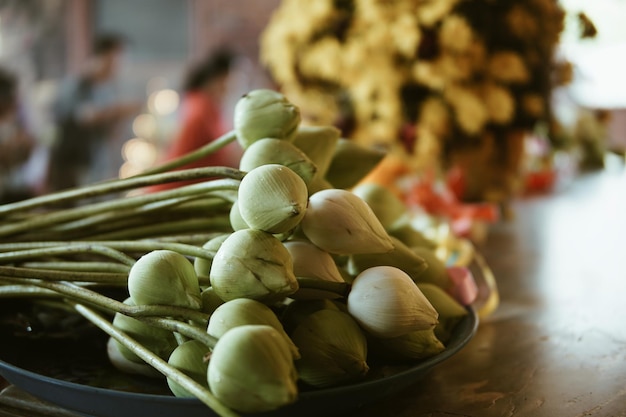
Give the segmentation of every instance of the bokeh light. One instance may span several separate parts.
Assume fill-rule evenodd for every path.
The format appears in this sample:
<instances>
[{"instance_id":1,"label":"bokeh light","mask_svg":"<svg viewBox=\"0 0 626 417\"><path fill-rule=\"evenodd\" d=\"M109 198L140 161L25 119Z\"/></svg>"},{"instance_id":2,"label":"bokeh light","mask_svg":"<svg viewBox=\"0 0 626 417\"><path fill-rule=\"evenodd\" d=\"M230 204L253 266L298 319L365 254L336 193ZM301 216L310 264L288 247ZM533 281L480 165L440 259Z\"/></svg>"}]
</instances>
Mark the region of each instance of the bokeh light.
<instances>
[{"instance_id":1,"label":"bokeh light","mask_svg":"<svg viewBox=\"0 0 626 417\"><path fill-rule=\"evenodd\" d=\"M165 116L174 113L177 109L180 101L179 94L175 91L171 89L164 89L155 92L150 95L148 101L148 106L151 111L159 115Z\"/></svg>"},{"instance_id":2,"label":"bokeh light","mask_svg":"<svg viewBox=\"0 0 626 417\"><path fill-rule=\"evenodd\" d=\"M139 114L133 121L132 126L132 130L134 134L138 137L145 138L151 138L156 134L157 130L157 121L155 117L151 114Z\"/></svg>"}]
</instances>

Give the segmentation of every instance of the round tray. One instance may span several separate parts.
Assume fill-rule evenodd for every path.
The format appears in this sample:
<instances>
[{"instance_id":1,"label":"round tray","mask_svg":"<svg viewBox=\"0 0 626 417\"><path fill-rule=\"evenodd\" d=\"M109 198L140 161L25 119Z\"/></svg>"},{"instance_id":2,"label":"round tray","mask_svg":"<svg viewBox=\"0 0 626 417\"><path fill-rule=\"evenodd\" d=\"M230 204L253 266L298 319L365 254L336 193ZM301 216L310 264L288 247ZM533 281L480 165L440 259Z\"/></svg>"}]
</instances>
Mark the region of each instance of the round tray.
<instances>
[{"instance_id":1,"label":"round tray","mask_svg":"<svg viewBox=\"0 0 626 417\"><path fill-rule=\"evenodd\" d=\"M5 357L0 357L0 374L8 381L17 387L41 399L90 417L135 417L139 415L148 415L152 417L206 417L217 416L209 408L196 399L177 398L170 395L122 391L117 389L102 388L43 375L12 363ZM417 382L432 368L454 355L466 345L476 332L479 318L473 309L468 309L469 312L455 328L446 348L442 353L409 367L386 367L378 372L375 378L359 383L332 388L301 392L298 399L295 403L272 412L255 414L257 416L278 417L296 415L300 417L331 416L356 410L365 405L387 397ZM2 338L2 345L7 346L14 342L6 333ZM44 353L39 359L54 361L54 357L46 358ZM42 342L42 353L47 350L46 343ZM0 349L0 356L5 354L4 349ZM92 348L84 348L88 351Z\"/></svg>"}]
</instances>

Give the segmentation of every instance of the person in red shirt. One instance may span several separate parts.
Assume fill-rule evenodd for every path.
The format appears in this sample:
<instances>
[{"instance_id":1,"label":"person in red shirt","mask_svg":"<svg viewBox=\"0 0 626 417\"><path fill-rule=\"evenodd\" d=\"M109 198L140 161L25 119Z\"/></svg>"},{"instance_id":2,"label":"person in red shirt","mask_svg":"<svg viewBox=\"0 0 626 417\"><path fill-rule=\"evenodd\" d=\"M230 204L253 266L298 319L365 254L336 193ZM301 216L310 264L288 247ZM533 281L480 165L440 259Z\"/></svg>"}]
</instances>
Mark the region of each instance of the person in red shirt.
<instances>
[{"instance_id":1,"label":"person in red shirt","mask_svg":"<svg viewBox=\"0 0 626 417\"><path fill-rule=\"evenodd\" d=\"M227 131L222 115L221 107L226 95L229 76L235 58L234 54L227 50L219 50L208 58L191 69L187 76L183 87L184 91L181 112L182 119L178 133L166 151L164 161L168 161L184 155L205 145L223 134ZM235 141L211 155L179 168L184 169L211 166L221 166L238 167L241 150ZM150 191L158 191L178 187L190 182L175 182L152 187Z\"/></svg>"}]
</instances>

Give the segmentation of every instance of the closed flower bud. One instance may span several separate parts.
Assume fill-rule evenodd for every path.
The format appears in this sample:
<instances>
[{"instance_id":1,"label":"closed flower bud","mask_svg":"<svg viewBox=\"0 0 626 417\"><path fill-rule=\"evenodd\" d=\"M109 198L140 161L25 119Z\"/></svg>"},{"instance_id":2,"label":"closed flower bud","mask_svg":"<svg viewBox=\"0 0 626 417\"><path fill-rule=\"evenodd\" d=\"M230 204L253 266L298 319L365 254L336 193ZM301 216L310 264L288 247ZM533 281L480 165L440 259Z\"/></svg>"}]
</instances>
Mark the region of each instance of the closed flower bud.
<instances>
[{"instance_id":1,"label":"closed flower bud","mask_svg":"<svg viewBox=\"0 0 626 417\"><path fill-rule=\"evenodd\" d=\"M367 269L376 266L392 266L400 269L409 275L415 281L428 267L425 261L410 248L394 237L391 237L394 247L392 251L384 253L370 254L357 254L350 256L348 270L353 275L357 275Z\"/></svg>"},{"instance_id":2,"label":"closed flower bud","mask_svg":"<svg viewBox=\"0 0 626 417\"><path fill-rule=\"evenodd\" d=\"M207 314L211 314L221 305L225 302L217 295L213 287L209 287L204 289L201 294L202 306L201 310Z\"/></svg>"},{"instance_id":3,"label":"closed flower bud","mask_svg":"<svg viewBox=\"0 0 626 417\"><path fill-rule=\"evenodd\" d=\"M168 363L188 376L198 383L208 388L207 376L208 364L208 359L207 354L211 351L208 347L202 343L196 340L189 340L176 347L168 359ZM176 397L195 397L180 385L167 377L167 383L169 388Z\"/></svg>"},{"instance_id":4,"label":"closed flower bud","mask_svg":"<svg viewBox=\"0 0 626 417\"><path fill-rule=\"evenodd\" d=\"M201 309L200 289L198 279L192 264L187 258L176 252L168 250L155 250L141 257L131 268L128 278L128 288L131 298L136 305L158 304L185 307L195 309Z\"/></svg>"},{"instance_id":5,"label":"closed flower bud","mask_svg":"<svg viewBox=\"0 0 626 417\"><path fill-rule=\"evenodd\" d=\"M227 302L218 307L211 316L208 324L207 333L218 339L224 335L227 331L235 327L251 324L268 325L274 328L284 336L292 351L294 358L299 358L298 350L284 330L282 325L275 313L267 306L258 301L244 298L239 298Z\"/></svg>"},{"instance_id":6,"label":"closed flower bud","mask_svg":"<svg viewBox=\"0 0 626 417\"><path fill-rule=\"evenodd\" d=\"M368 174L385 156L384 152L361 145L351 140L345 139L339 139L335 151L333 159L325 177L334 187L342 189L352 188Z\"/></svg>"},{"instance_id":7,"label":"closed flower bud","mask_svg":"<svg viewBox=\"0 0 626 417\"><path fill-rule=\"evenodd\" d=\"M309 198L309 205L301 223L302 230L306 237L314 244L324 250L336 254L377 253L387 252L393 249L393 243L385 230L369 206L362 200L354 194L348 191L336 189L318 191Z\"/></svg>"},{"instance_id":8,"label":"closed flower bud","mask_svg":"<svg viewBox=\"0 0 626 417\"><path fill-rule=\"evenodd\" d=\"M316 165L305 153L290 142L278 139L268 138L264 138L255 142L248 147L241 158L239 168L241 171L248 172L260 166L270 164L277 164L285 166L293 171L301 177L306 184L312 180L318 169Z\"/></svg>"},{"instance_id":9,"label":"closed flower bud","mask_svg":"<svg viewBox=\"0 0 626 417\"><path fill-rule=\"evenodd\" d=\"M338 310L322 309L304 318L292 333L292 338L300 350L301 358L296 361L296 368L301 379L308 384L317 387L327 387L357 381L361 379L368 373L369 367L366 362L367 354L367 344L365 336L356 322L349 315Z\"/></svg>"},{"instance_id":10,"label":"closed flower bud","mask_svg":"<svg viewBox=\"0 0 626 417\"><path fill-rule=\"evenodd\" d=\"M444 262L438 258L433 250L423 247L412 247L413 252L424 260L429 267L415 279L416 283L430 283L438 286L443 289L449 288L452 284L447 272L447 270Z\"/></svg>"},{"instance_id":11,"label":"closed flower bud","mask_svg":"<svg viewBox=\"0 0 626 417\"><path fill-rule=\"evenodd\" d=\"M244 149L256 141L263 138L275 138L287 140L292 140L301 120L299 108L291 103L281 94L275 91L266 89L258 89L249 92L240 98L234 107L234 127L238 140Z\"/></svg>"},{"instance_id":12,"label":"closed flower bud","mask_svg":"<svg viewBox=\"0 0 626 417\"><path fill-rule=\"evenodd\" d=\"M205 249L210 257L214 257L217 251L221 245L226 239L230 235L226 233L213 238L206 242L201 248ZM199 276L209 276L211 266L212 262L212 259L196 257L194 260L194 269L198 277Z\"/></svg>"},{"instance_id":13,"label":"closed flower bud","mask_svg":"<svg viewBox=\"0 0 626 417\"><path fill-rule=\"evenodd\" d=\"M347 312L347 309L341 309L340 306L346 306L343 304L334 302L327 299L296 299L287 305L281 316L281 322L283 325L286 332L290 333L308 316L317 311L324 309L328 309Z\"/></svg>"},{"instance_id":14,"label":"closed flower bud","mask_svg":"<svg viewBox=\"0 0 626 417\"><path fill-rule=\"evenodd\" d=\"M437 338L434 329L414 331L394 338L380 339L371 339L369 345L374 356L387 362L409 361L422 360L441 353L445 348L444 344Z\"/></svg>"},{"instance_id":15,"label":"closed flower bud","mask_svg":"<svg viewBox=\"0 0 626 417\"><path fill-rule=\"evenodd\" d=\"M368 204L385 229L390 230L396 224L407 221L408 216L408 210L406 206L397 195L386 187L375 183L366 182L358 185L351 191L358 196Z\"/></svg>"},{"instance_id":16,"label":"closed flower bud","mask_svg":"<svg viewBox=\"0 0 626 417\"><path fill-rule=\"evenodd\" d=\"M341 134L340 130L332 126L300 126L296 132L293 144L307 155L317 167L317 176L323 178L331 164L335 151L336 146Z\"/></svg>"},{"instance_id":17,"label":"closed flower bud","mask_svg":"<svg viewBox=\"0 0 626 417\"><path fill-rule=\"evenodd\" d=\"M297 278L309 278L335 282L345 282L332 257L329 253L324 251L307 241L295 240L284 242L284 245L292 257L294 273ZM336 298L340 296L333 292L314 289L300 288L297 292L293 294L293 298Z\"/></svg>"},{"instance_id":18,"label":"closed flower bud","mask_svg":"<svg viewBox=\"0 0 626 417\"><path fill-rule=\"evenodd\" d=\"M467 310L451 296L441 288L433 284L423 283L417 283L418 287L438 312L438 318L439 322L434 329L436 336L442 341L446 343L454 330L454 328L462 318L468 314Z\"/></svg>"},{"instance_id":19,"label":"closed flower bud","mask_svg":"<svg viewBox=\"0 0 626 417\"><path fill-rule=\"evenodd\" d=\"M298 225L305 214L307 205L308 191L305 183L299 176L287 167L275 163L258 167L247 173L241 182L238 193L238 207L242 218L250 228L261 230L272 233L286 233Z\"/></svg>"},{"instance_id":20,"label":"closed flower bud","mask_svg":"<svg viewBox=\"0 0 626 417\"><path fill-rule=\"evenodd\" d=\"M436 249L437 244L428 238L420 231L415 228L409 223L397 224L388 231L390 235L400 240L407 246L411 248L422 247L432 250Z\"/></svg>"},{"instance_id":21,"label":"closed flower bud","mask_svg":"<svg viewBox=\"0 0 626 417\"><path fill-rule=\"evenodd\" d=\"M242 217L239 209L239 205L236 199L231 206L229 213L229 219L231 226L234 231L250 228L250 227L245 221Z\"/></svg>"},{"instance_id":22,"label":"closed flower bud","mask_svg":"<svg viewBox=\"0 0 626 417\"><path fill-rule=\"evenodd\" d=\"M397 337L413 331L430 329L436 326L438 313L408 275L397 268L388 266L379 266L365 270L354 279L347 303L349 312L355 319L367 332L376 337L385 338Z\"/></svg>"},{"instance_id":23,"label":"closed flower bud","mask_svg":"<svg viewBox=\"0 0 626 417\"><path fill-rule=\"evenodd\" d=\"M163 359L167 359L171 353L177 346L176 340L172 332L156 327L147 324L134 318L124 315L120 313L116 313L112 322L115 327L151 350L155 354ZM130 350L124 346L115 341L118 351L129 361L140 364L146 363ZM129 305L135 305L131 299L128 299L123 302Z\"/></svg>"},{"instance_id":24,"label":"closed flower bud","mask_svg":"<svg viewBox=\"0 0 626 417\"><path fill-rule=\"evenodd\" d=\"M210 277L213 289L222 300L227 301L237 298L250 298L265 301L273 301L280 300L293 293L298 289L298 283L293 272L291 256L280 240L269 233L253 229L244 229L232 233L220 247L214 258L210 273Z\"/></svg>"},{"instance_id":25,"label":"closed flower bud","mask_svg":"<svg viewBox=\"0 0 626 417\"><path fill-rule=\"evenodd\" d=\"M211 392L226 406L243 413L253 413L273 410L294 402L297 397L298 391L296 382L297 376L291 351L283 336L273 327L265 325L245 325L231 329L220 338L213 350L209 364L207 377Z\"/></svg>"}]
</instances>

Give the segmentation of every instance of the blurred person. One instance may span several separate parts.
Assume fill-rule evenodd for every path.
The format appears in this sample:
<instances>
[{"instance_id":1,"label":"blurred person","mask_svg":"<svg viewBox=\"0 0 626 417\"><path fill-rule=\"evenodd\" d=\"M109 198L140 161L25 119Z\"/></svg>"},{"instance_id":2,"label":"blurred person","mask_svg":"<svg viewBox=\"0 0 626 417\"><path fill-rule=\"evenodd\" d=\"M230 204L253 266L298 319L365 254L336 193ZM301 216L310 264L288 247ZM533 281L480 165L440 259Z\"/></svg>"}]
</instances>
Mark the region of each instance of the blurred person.
<instances>
[{"instance_id":1,"label":"blurred person","mask_svg":"<svg viewBox=\"0 0 626 417\"><path fill-rule=\"evenodd\" d=\"M183 91L180 126L177 135L166 150L164 160L168 161L184 155L205 145L227 132L227 124L224 120L222 109L227 98L228 86L235 59L234 53L225 49L219 49L207 58L190 69L183 84ZM221 166L238 167L241 150L237 142L233 142L215 153L183 167L181 169L211 166ZM151 191L163 190L178 187L189 182L177 182L152 187Z\"/></svg>"},{"instance_id":2,"label":"blurred person","mask_svg":"<svg viewBox=\"0 0 626 417\"><path fill-rule=\"evenodd\" d=\"M19 110L19 103L17 89L17 80L13 73L0 68L0 204L26 199L33 196L34 192L29 184L25 165L32 153L35 143L25 126Z\"/></svg>"},{"instance_id":3,"label":"blurred person","mask_svg":"<svg viewBox=\"0 0 626 417\"><path fill-rule=\"evenodd\" d=\"M91 53L83 70L78 76L71 76L62 81L56 105L55 117L58 131L56 139L50 153L48 180L48 191L52 192L110 178L117 174L117 168L112 167L110 146L122 121L139 112L141 104L133 102L125 102L119 99L119 93L116 83L116 77L120 61L124 51L125 43L123 38L114 34L105 34L96 38Z\"/></svg>"}]
</instances>

